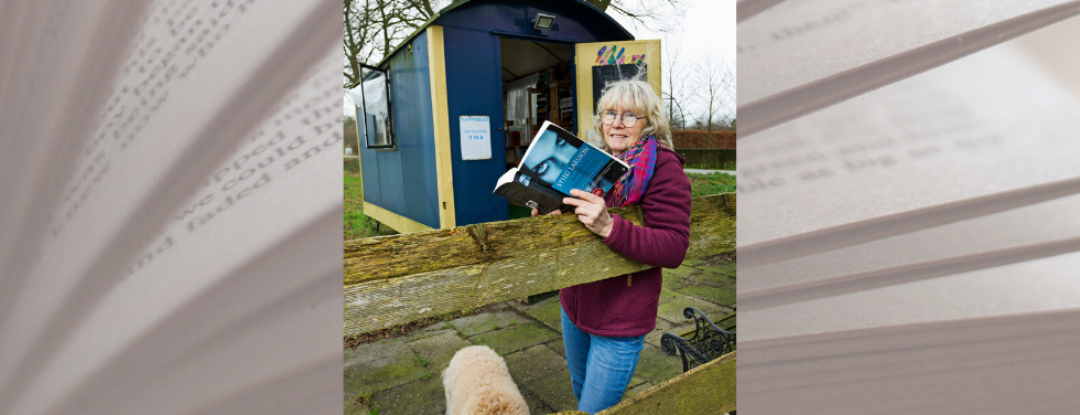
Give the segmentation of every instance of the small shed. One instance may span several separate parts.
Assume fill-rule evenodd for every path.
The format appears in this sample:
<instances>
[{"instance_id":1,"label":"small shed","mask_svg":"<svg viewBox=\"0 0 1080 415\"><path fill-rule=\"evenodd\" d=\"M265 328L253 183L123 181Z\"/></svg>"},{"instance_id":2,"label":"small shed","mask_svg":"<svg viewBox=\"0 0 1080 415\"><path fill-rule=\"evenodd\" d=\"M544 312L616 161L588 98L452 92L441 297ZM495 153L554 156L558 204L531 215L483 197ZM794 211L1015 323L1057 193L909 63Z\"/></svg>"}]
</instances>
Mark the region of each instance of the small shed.
<instances>
[{"instance_id":1,"label":"small shed","mask_svg":"<svg viewBox=\"0 0 1080 415\"><path fill-rule=\"evenodd\" d=\"M356 102L365 214L400 232L413 232L509 219L511 206L506 199L492 194L497 178L519 161L537 127L547 119L589 140L595 98L606 79L634 73L644 67L647 79L660 94L660 40L638 41L607 14L580 0L525 1L521 0L459 0L443 9L369 71L361 85L353 90Z\"/></svg>"}]
</instances>

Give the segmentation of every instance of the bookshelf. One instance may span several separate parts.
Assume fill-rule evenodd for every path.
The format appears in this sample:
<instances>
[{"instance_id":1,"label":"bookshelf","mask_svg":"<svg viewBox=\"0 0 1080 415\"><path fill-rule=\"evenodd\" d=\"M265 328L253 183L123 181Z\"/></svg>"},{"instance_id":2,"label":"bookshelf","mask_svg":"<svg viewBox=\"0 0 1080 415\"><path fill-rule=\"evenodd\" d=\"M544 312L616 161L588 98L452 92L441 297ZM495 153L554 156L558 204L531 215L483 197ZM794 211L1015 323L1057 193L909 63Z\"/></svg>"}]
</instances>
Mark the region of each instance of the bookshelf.
<instances>
[{"instance_id":1,"label":"bookshelf","mask_svg":"<svg viewBox=\"0 0 1080 415\"><path fill-rule=\"evenodd\" d=\"M536 87L528 89L530 96L530 114L526 127L515 126L507 120L505 128L506 134L506 160L508 167L516 166L520 161L530 143L532 137L544 122L549 120L568 130L573 131L575 122L574 117L573 90L569 65L559 64L539 72L539 80ZM504 94L504 109L506 102L506 98Z\"/></svg>"}]
</instances>

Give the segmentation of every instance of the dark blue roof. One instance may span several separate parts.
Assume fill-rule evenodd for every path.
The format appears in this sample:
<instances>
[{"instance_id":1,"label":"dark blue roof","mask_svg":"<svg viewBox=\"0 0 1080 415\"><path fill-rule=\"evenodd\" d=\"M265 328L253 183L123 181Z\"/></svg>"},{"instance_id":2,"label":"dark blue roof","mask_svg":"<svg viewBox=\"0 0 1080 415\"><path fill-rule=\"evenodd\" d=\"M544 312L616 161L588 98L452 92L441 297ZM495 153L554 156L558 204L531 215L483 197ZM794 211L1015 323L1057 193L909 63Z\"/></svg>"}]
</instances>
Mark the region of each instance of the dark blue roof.
<instances>
[{"instance_id":1,"label":"dark blue roof","mask_svg":"<svg viewBox=\"0 0 1080 415\"><path fill-rule=\"evenodd\" d=\"M533 0L458 0L442 9L430 20L425 23L401 43L377 65L381 67L405 45L432 24L444 26L492 32L503 35L570 43L597 42L620 40L634 40L633 36L610 16L582 0L550 0L541 2ZM555 25L552 30L541 32L534 30L530 21L537 13L544 13L556 16Z\"/></svg>"}]
</instances>

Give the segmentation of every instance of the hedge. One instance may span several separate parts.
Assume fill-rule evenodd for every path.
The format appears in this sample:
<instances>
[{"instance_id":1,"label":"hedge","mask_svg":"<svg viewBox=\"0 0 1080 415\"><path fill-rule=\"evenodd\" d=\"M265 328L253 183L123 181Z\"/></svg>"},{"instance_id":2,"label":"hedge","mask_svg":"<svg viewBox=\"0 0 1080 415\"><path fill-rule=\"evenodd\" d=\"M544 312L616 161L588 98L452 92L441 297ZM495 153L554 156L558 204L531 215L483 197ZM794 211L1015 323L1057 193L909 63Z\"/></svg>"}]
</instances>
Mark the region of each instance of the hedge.
<instances>
[{"instance_id":1,"label":"hedge","mask_svg":"<svg viewBox=\"0 0 1080 415\"><path fill-rule=\"evenodd\" d=\"M736 149L676 149L675 151L686 159L684 168L696 169L719 170L736 170Z\"/></svg>"},{"instance_id":2,"label":"hedge","mask_svg":"<svg viewBox=\"0 0 1080 415\"><path fill-rule=\"evenodd\" d=\"M736 133L732 131L713 131L711 141L706 130L671 130L673 144L675 148L722 149L736 149Z\"/></svg>"}]
</instances>

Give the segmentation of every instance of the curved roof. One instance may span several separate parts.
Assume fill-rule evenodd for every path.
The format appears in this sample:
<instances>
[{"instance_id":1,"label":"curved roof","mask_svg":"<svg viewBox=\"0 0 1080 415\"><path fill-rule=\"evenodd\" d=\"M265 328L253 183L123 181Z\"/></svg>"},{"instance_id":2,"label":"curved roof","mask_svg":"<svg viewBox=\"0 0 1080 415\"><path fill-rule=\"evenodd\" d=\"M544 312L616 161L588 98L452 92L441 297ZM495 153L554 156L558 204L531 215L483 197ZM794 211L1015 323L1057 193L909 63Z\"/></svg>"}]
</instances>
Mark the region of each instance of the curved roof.
<instances>
[{"instance_id":1,"label":"curved roof","mask_svg":"<svg viewBox=\"0 0 1080 415\"><path fill-rule=\"evenodd\" d=\"M433 24L445 26L490 31L509 36L518 36L574 43L619 40L633 40L635 37L607 14L583 0L548 0L543 2L524 0L457 0L437 12L433 18L427 21L405 39L381 60L376 66L381 67L403 47L408 44L420 33ZM528 16L534 15L537 11L557 16L555 28L542 34L532 29L528 23Z\"/></svg>"}]
</instances>

